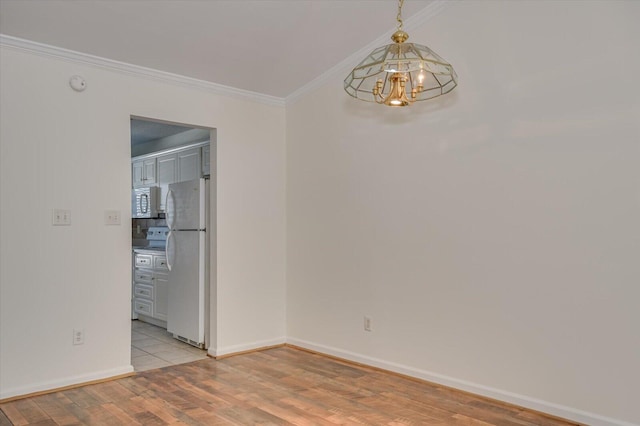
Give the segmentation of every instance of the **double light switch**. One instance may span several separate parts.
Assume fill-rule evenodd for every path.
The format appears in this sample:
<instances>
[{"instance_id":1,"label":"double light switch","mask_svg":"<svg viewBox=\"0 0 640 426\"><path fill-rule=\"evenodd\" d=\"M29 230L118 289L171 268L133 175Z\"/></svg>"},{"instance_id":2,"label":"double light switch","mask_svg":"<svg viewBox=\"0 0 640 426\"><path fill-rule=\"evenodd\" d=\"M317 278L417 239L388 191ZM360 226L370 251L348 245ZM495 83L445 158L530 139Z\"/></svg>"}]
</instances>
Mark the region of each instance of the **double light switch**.
<instances>
[{"instance_id":1,"label":"double light switch","mask_svg":"<svg viewBox=\"0 0 640 426\"><path fill-rule=\"evenodd\" d=\"M64 209L53 209L53 226L71 226L71 211Z\"/></svg>"}]
</instances>

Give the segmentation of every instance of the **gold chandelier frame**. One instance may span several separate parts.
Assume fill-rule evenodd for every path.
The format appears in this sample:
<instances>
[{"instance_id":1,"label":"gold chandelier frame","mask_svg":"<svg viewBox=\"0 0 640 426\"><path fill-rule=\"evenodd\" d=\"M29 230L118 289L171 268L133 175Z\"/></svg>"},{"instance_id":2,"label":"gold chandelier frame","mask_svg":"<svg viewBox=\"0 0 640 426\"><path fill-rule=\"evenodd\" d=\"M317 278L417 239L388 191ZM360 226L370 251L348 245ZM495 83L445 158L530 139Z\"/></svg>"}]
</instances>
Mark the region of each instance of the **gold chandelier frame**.
<instances>
[{"instance_id":1,"label":"gold chandelier frame","mask_svg":"<svg viewBox=\"0 0 640 426\"><path fill-rule=\"evenodd\" d=\"M407 33L402 30L403 24L401 13L404 0L399 0L397 19L398 24L397 31L390 37L394 43L377 48L372 52L359 64L354 68L344 81L344 89L348 94L357 99L389 106L407 106L417 101L422 101L446 94L456 87L458 78L451 64L447 62L426 46L405 42L409 37Z\"/></svg>"}]
</instances>

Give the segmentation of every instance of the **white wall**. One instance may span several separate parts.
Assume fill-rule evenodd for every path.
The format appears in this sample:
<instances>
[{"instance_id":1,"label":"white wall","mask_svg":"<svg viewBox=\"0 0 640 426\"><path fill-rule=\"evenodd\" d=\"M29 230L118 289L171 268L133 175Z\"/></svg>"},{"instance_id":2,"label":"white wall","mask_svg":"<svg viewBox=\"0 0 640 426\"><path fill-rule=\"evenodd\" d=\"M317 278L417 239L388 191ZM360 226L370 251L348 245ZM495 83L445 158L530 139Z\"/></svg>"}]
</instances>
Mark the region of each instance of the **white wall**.
<instances>
[{"instance_id":1,"label":"white wall","mask_svg":"<svg viewBox=\"0 0 640 426\"><path fill-rule=\"evenodd\" d=\"M130 372L131 224L127 218L130 210L130 161L129 126L130 114L217 129L217 253L217 325L213 350L223 354L237 347L255 347L267 342L284 342L285 264L285 170L284 108L218 95L209 92L30 53L4 46L0 51L0 169L1 187L0 249L0 398ZM71 227L52 227L52 208L71 209ZM104 226L103 215L105 209L119 209L123 215L122 226ZM76 94L67 84L73 74L83 75L87 82L86 92ZM72 346L72 328L84 328L86 335L85 345Z\"/></svg>"},{"instance_id":2,"label":"white wall","mask_svg":"<svg viewBox=\"0 0 640 426\"><path fill-rule=\"evenodd\" d=\"M448 96L406 109L395 110L350 99L341 89L341 75L287 107L287 335L290 342L503 399L594 424L640 424L637 402L640 394L640 120L640 2L518 2L468 1L451 3L441 14L410 34L410 41L428 45L453 64L460 76L460 86ZM363 332L363 315L373 318L373 332Z\"/></svg>"},{"instance_id":3,"label":"white wall","mask_svg":"<svg viewBox=\"0 0 640 426\"><path fill-rule=\"evenodd\" d=\"M0 47L0 398L129 371L130 224L109 228L102 224L104 209L129 210L129 117L135 115L217 129L218 280L214 353L222 354L283 341L285 333L285 271L287 280L286 317L288 341L597 424L640 423L636 402L640 390L639 291L640 144L639 31L640 2L477 2L454 2L421 29L410 30L411 41L427 44L456 66L462 85L447 97L399 111L349 100L338 77L287 108L286 127L283 109ZM52 208L72 209L72 227L51 227ZM66 85L73 73L85 76L89 89L78 95ZM71 329L85 328L86 344L71 346ZM373 317L373 333L362 331L363 315ZM88 238L102 241L87 251Z\"/></svg>"}]
</instances>

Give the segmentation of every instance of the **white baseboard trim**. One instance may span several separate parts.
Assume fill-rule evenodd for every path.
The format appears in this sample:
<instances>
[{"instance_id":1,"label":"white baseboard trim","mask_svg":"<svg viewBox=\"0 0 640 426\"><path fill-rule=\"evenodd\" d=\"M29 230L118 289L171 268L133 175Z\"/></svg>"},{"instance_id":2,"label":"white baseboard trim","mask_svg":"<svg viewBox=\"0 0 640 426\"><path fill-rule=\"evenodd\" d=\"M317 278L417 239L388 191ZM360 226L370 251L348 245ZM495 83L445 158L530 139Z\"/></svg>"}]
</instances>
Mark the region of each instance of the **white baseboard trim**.
<instances>
[{"instance_id":1,"label":"white baseboard trim","mask_svg":"<svg viewBox=\"0 0 640 426\"><path fill-rule=\"evenodd\" d=\"M14 388L4 389L0 390L0 400L23 396L27 396L35 393L51 391L72 386L85 384L100 380L112 378L129 374L134 372L133 366L129 365L128 366L95 372L89 374L73 376L60 379L37 383L26 386Z\"/></svg>"},{"instance_id":2,"label":"white baseboard trim","mask_svg":"<svg viewBox=\"0 0 640 426\"><path fill-rule=\"evenodd\" d=\"M527 396L466 381L423 370L418 369L352 352L299 339L288 337L285 343L362 364L386 370L479 395L570 420L593 426L639 426L632 423L607 417L573 408L533 398Z\"/></svg>"},{"instance_id":3,"label":"white baseboard trim","mask_svg":"<svg viewBox=\"0 0 640 426\"><path fill-rule=\"evenodd\" d=\"M252 342L244 344L235 345L218 348L208 348L208 354L213 357L218 357L226 355L249 351L265 348L273 346L282 345L286 343L286 338L283 336L277 338Z\"/></svg>"}]
</instances>

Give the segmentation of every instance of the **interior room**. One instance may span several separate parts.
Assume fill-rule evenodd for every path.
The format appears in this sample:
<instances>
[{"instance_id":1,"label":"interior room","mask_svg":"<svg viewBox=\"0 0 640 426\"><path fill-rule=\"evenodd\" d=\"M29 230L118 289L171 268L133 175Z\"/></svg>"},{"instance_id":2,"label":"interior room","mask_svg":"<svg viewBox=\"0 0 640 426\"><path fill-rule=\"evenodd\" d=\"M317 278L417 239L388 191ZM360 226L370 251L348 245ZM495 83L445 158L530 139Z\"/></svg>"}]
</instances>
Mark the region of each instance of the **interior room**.
<instances>
[{"instance_id":1,"label":"interior room","mask_svg":"<svg viewBox=\"0 0 640 426\"><path fill-rule=\"evenodd\" d=\"M144 1L1 0L0 9L0 422L124 424L177 421L193 424L484 424L632 426L640 424L640 267L640 25L640 1L383 0L223 1L208 2ZM155 283L171 273L162 260L162 234L169 263L181 258L174 244L182 231L198 231L198 286L187 290ZM199 359L135 369L136 347L136 324L148 327L147 336L198 354ZM199 181L204 224L180 229L170 216L168 190ZM196 129L205 139L177 142L168 134L132 147L132 119ZM196 175L147 185L134 183L158 172L160 155L173 155L178 176L178 150L197 151ZM417 69L391 64L365 84L358 78L383 63L378 48L413 44L427 47ZM157 187L165 206L148 218L134 217L135 189ZM173 301L197 293L197 308L171 313ZM181 326L196 317L194 336Z\"/></svg>"},{"instance_id":2,"label":"interior room","mask_svg":"<svg viewBox=\"0 0 640 426\"><path fill-rule=\"evenodd\" d=\"M203 179L197 185L205 184L215 181L215 169L211 169L211 148L215 148L215 129L204 129L178 124L131 118L132 205L131 214L132 267L131 364L135 373L194 361L206 358L208 346L205 337L207 319L203 316L201 324L180 324L180 319L188 312L196 312L200 306L204 307L204 292L209 290L203 279L203 301L198 297L184 299L172 289L176 283L199 285L198 280L190 280L183 271L175 270L177 253L168 250L177 245L170 234L174 207L180 206L194 214L200 205L192 199L185 200L180 186L174 184ZM198 271L201 267L203 278L206 273L207 262L206 251L196 251L188 254L187 270ZM207 216L202 226L190 225L189 229L196 228L200 231L189 231L185 234L213 233L210 217L215 218L215 212L209 214L209 209L202 209L203 214ZM183 235L185 226L176 227L174 222L175 233ZM184 293L184 288L176 288L180 293Z\"/></svg>"}]
</instances>

